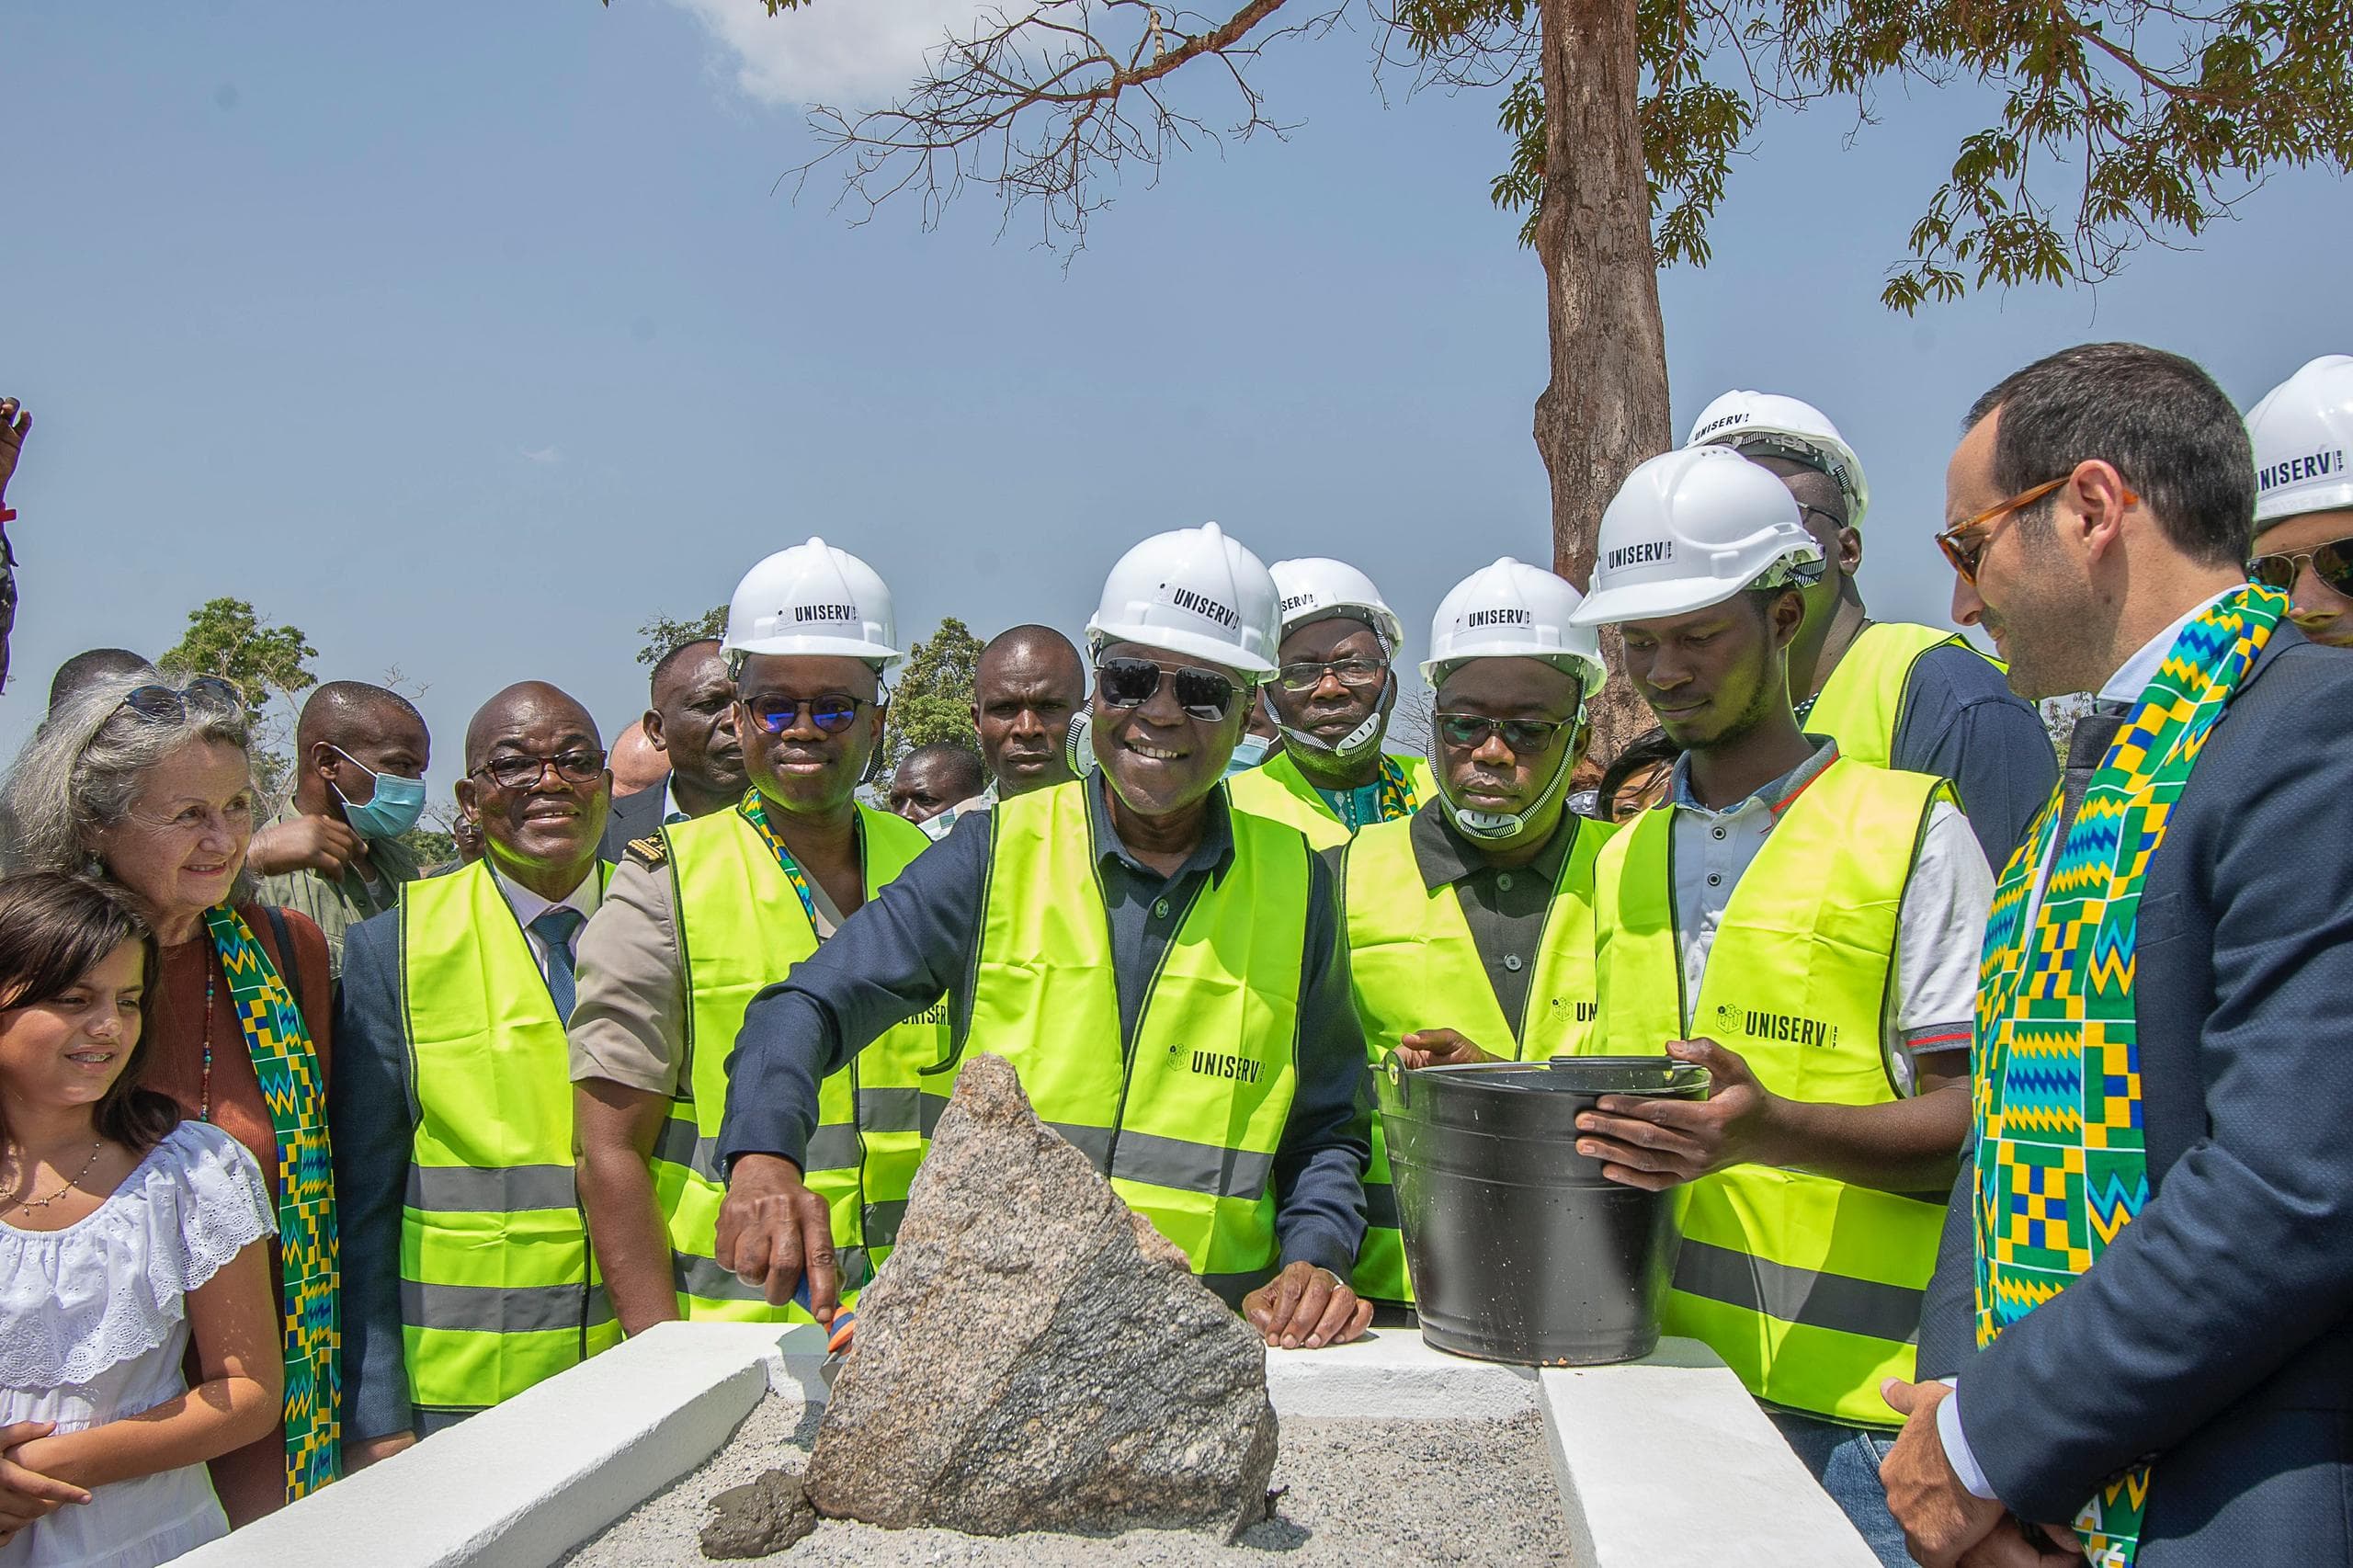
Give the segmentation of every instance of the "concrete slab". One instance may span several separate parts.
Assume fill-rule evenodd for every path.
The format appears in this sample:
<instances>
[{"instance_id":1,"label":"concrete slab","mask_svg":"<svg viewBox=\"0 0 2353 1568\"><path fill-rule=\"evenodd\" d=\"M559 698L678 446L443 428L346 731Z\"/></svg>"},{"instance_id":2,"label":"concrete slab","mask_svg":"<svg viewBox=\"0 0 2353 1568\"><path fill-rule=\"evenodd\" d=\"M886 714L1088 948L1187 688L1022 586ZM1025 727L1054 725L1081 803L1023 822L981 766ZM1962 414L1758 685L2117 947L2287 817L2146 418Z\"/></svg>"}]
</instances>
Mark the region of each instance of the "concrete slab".
<instances>
[{"instance_id":1,"label":"concrete slab","mask_svg":"<svg viewBox=\"0 0 2353 1568\"><path fill-rule=\"evenodd\" d=\"M1647 1568L1876 1568L1877 1558L1722 1362L1696 1341L1667 1339L1643 1361L1610 1367L1543 1369L1538 1376L1578 1563Z\"/></svg>"},{"instance_id":2,"label":"concrete slab","mask_svg":"<svg viewBox=\"0 0 2353 1568\"><path fill-rule=\"evenodd\" d=\"M824 1335L812 1326L666 1324L451 1431L179 1561L192 1568L361 1562L372 1568L545 1568L710 1459L767 1392L796 1403L823 1403ZM1695 1342L1670 1340L1644 1362L1598 1369L1540 1370L1470 1360L1431 1349L1412 1331L1383 1331L1353 1346L1267 1354L1269 1394L1282 1417L1382 1421L1505 1418L1541 1411L1578 1568L1872 1568L1872 1555L1728 1370Z\"/></svg>"},{"instance_id":3,"label":"concrete slab","mask_svg":"<svg viewBox=\"0 0 2353 1568\"><path fill-rule=\"evenodd\" d=\"M812 1325L780 1332L774 1324L662 1324L472 1420L177 1561L187 1568L364 1562L374 1568L542 1568L708 1460L767 1392L801 1397L823 1360L824 1335Z\"/></svg>"}]
</instances>

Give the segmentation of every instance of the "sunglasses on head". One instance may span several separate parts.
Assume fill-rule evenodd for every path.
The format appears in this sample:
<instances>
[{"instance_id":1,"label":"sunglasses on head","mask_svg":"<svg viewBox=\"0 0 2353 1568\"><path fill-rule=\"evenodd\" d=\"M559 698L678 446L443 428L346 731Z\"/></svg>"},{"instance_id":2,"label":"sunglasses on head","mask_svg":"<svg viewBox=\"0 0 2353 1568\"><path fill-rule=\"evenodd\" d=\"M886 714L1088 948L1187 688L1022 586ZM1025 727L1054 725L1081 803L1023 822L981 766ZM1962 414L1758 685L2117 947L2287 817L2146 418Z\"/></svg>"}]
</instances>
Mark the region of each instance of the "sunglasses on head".
<instances>
[{"instance_id":1,"label":"sunglasses on head","mask_svg":"<svg viewBox=\"0 0 2353 1568\"><path fill-rule=\"evenodd\" d=\"M1558 733L1576 721L1540 721L1499 720L1478 714L1441 711L1435 716L1441 735L1448 745L1458 747L1482 746L1490 734L1500 734L1506 746L1517 756L1536 755L1548 748Z\"/></svg>"},{"instance_id":2,"label":"sunglasses on head","mask_svg":"<svg viewBox=\"0 0 2353 1568\"><path fill-rule=\"evenodd\" d=\"M1125 710L1140 707L1156 693L1164 677L1173 682L1176 702L1191 717L1209 722L1222 721L1240 695L1236 683L1217 672L1188 666L1168 667L1142 658L1115 657L1099 660L1096 666L1097 690L1108 705Z\"/></svg>"},{"instance_id":3,"label":"sunglasses on head","mask_svg":"<svg viewBox=\"0 0 2353 1568\"><path fill-rule=\"evenodd\" d=\"M551 767L561 780L573 785L592 785L600 781L607 764L607 753L599 748L574 748L551 756L509 755L498 756L470 771L486 777L504 790L519 790L535 788Z\"/></svg>"},{"instance_id":4,"label":"sunglasses on head","mask_svg":"<svg viewBox=\"0 0 2353 1568\"><path fill-rule=\"evenodd\" d=\"M822 733L833 736L847 732L856 721L862 699L847 693L827 693L802 699L776 693L763 693L745 699L745 705L754 722L765 733L777 735L793 727L804 710L813 725Z\"/></svg>"},{"instance_id":5,"label":"sunglasses on head","mask_svg":"<svg viewBox=\"0 0 2353 1568\"><path fill-rule=\"evenodd\" d=\"M117 710L127 708L142 718L158 722L175 722L186 717L191 698L242 712L244 709L244 698L236 687L221 676L199 676L181 689L156 684L142 685L126 694Z\"/></svg>"},{"instance_id":6,"label":"sunglasses on head","mask_svg":"<svg viewBox=\"0 0 2353 1568\"><path fill-rule=\"evenodd\" d=\"M2339 594L2353 593L2353 537L2325 543L2307 551L2268 553L2254 557L2247 565L2250 580L2282 592L2290 592L2302 569L2308 565L2319 582Z\"/></svg>"}]
</instances>

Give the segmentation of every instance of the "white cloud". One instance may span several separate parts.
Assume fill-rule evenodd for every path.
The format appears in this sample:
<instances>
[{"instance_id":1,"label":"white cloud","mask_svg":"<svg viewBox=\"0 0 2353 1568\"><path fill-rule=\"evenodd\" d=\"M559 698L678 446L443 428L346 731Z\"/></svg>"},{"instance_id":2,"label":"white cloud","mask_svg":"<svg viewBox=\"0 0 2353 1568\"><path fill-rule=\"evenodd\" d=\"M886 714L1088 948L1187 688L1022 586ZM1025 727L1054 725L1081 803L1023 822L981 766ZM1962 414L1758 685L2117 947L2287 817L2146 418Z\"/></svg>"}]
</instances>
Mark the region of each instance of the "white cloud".
<instances>
[{"instance_id":1,"label":"white cloud","mask_svg":"<svg viewBox=\"0 0 2353 1568\"><path fill-rule=\"evenodd\" d=\"M963 31L983 8L978 0L810 0L803 7L770 17L763 0L671 0L694 17L733 61L736 87L762 103L790 105L823 102L843 107L876 107L902 94L915 80L926 52L936 48L949 30Z\"/></svg>"},{"instance_id":2,"label":"white cloud","mask_svg":"<svg viewBox=\"0 0 2353 1568\"><path fill-rule=\"evenodd\" d=\"M544 466L552 466L562 461L562 454L556 447L551 445L541 449L518 449L518 454L529 462Z\"/></svg>"}]
</instances>

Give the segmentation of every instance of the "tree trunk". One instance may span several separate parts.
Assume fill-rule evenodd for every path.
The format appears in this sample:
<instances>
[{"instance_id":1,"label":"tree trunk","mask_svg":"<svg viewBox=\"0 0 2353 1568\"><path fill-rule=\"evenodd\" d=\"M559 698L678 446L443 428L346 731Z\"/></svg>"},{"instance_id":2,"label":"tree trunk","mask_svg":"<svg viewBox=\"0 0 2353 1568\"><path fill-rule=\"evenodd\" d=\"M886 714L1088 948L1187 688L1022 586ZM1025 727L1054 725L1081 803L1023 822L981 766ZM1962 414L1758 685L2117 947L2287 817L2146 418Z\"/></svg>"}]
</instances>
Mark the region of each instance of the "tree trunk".
<instances>
[{"instance_id":1,"label":"tree trunk","mask_svg":"<svg viewBox=\"0 0 2353 1568\"><path fill-rule=\"evenodd\" d=\"M1599 516L1634 465L1672 445L1667 375L1639 112L1641 82L1635 0L1540 0L1541 62L1547 116L1545 179L1535 244L1546 276L1552 379L1536 403L1533 434L1551 478L1554 570L1581 586L1590 582ZM1654 722L1646 706L1626 685L1613 631L1603 638L1614 676L1595 702L1593 756L1606 759Z\"/></svg>"}]
</instances>

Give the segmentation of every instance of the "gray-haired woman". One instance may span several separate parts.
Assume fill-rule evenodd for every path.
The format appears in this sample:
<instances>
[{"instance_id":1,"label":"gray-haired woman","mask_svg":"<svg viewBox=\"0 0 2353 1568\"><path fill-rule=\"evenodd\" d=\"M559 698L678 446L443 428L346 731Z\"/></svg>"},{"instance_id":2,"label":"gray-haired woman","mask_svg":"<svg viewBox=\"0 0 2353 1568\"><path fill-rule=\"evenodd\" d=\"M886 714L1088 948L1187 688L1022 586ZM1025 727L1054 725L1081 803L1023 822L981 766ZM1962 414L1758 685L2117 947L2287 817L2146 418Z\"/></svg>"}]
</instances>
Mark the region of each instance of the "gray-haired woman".
<instances>
[{"instance_id":1,"label":"gray-haired woman","mask_svg":"<svg viewBox=\"0 0 2353 1568\"><path fill-rule=\"evenodd\" d=\"M214 1487L233 1526L242 1525L335 1478L340 1466L335 1357L339 1285L324 1109L331 1010L327 950L319 929L304 916L252 903L244 867L256 813L246 710L233 686L207 676L177 689L148 675L100 677L51 711L17 758L0 794L0 818L10 824L7 870L99 873L126 890L154 930L162 950L152 1002L147 1083L178 1101L184 1115L214 1123L250 1149L273 1185L280 1227L272 1262L287 1310L284 1431L211 1462Z\"/></svg>"}]
</instances>

